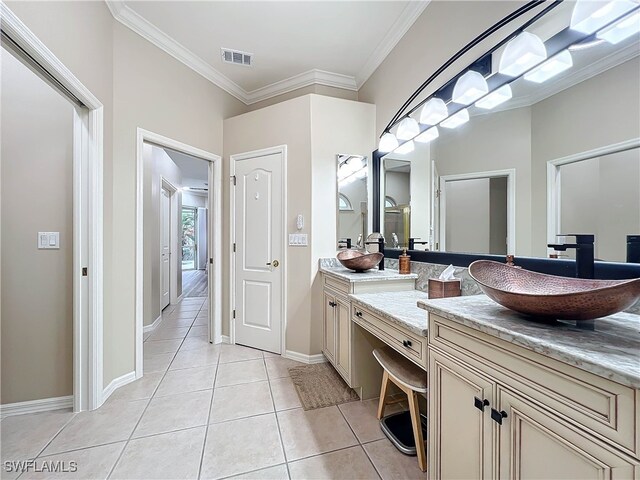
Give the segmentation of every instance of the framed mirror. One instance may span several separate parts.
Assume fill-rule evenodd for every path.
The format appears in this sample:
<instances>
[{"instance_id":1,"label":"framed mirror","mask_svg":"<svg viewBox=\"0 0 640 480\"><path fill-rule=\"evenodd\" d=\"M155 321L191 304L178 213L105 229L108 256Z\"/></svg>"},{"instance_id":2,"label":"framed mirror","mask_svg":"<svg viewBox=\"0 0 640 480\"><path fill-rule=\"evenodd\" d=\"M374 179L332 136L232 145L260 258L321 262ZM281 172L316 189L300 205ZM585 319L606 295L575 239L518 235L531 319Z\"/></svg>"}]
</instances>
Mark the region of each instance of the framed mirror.
<instances>
[{"instance_id":1,"label":"framed mirror","mask_svg":"<svg viewBox=\"0 0 640 480\"><path fill-rule=\"evenodd\" d=\"M337 242L348 239L354 247L364 248L364 241L369 231L368 184L368 171L369 167L366 156L359 155L339 154L336 156L337 168Z\"/></svg>"}]
</instances>

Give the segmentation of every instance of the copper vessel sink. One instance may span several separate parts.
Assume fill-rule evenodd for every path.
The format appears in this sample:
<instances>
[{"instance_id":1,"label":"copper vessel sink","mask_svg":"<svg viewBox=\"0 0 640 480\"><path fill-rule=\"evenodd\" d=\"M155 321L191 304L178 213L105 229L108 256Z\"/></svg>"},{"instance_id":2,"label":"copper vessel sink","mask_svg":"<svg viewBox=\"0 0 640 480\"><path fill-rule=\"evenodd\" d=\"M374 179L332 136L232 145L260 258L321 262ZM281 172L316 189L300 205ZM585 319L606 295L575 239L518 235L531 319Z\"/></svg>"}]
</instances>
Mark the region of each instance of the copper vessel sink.
<instances>
[{"instance_id":1,"label":"copper vessel sink","mask_svg":"<svg viewBox=\"0 0 640 480\"><path fill-rule=\"evenodd\" d=\"M349 269L354 270L357 272L362 272L370 269L378 265L383 258L383 254L379 252L371 253L364 253L356 250L349 249L341 251L337 254L337 258L343 266Z\"/></svg>"},{"instance_id":2,"label":"copper vessel sink","mask_svg":"<svg viewBox=\"0 0 640 480\"><path fill-rule=\"evenodd\" d=\"M469 265L469 273L487 296L504 307L532 316L568 320L591 320L610 315L627 309L640 299L640 279L622 280L595 280L564 277L542 274L488 260L478 260Z\"/></svg>"}]
</instances>

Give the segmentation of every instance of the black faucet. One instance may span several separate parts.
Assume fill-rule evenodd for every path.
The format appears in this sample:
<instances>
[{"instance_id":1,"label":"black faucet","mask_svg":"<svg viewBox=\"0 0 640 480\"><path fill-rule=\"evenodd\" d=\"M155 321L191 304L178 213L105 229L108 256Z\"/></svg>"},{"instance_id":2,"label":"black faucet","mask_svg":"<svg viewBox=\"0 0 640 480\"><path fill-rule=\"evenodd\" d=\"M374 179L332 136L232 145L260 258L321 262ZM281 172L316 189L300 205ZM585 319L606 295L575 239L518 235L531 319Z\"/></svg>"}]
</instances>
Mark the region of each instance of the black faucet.
<instances>
[{"instance_id":1,"label":"black faucet","mask_svg":"<svg viewBox=\"0 0 640 480\"><path fill-rule=\"evenodd\" d=\"M417 238L409 238L408 250L413 250L415 249L415 245L419 244L423 245L427 245L429 243L425 241L422 241L418 242L415 240L419 240L419 237L415 237Z\"/></svg>"},{"instance_id":2,"label":"black faucet","mask_svg":"<svg viewBox=\"0 0 640 480\"><path fill-rule=\"evenodd\" d=\"M377 244L378 246L378 251L383 254L383 258L382 259L378 265L378 269L381 271L384 270L384 251L385 243L384 239L381 235L376 241L366 242L365 241L365 245L372 244Z\"/></svg>"},{"instance_id":3,"label":"black faucet","mask_svg":"<svg viewBox=\"0 0 640 480\"><path fill-rule=\"evenodd\" d=\"M343 244L346 248L347 249L352 249L351 238L347 238L345 239L340 239L338 242L338 248L342 248Z\"/></svg>"},{"instance_id":4,"label":"black faucet","mask_svg":"<svg viewBox=\"0 0 640 480\"><path fill-rule=\"evenodd\" d=\"M558 236L575 236L577 242L573 244L548 244L548 248L552 248L556 251L565 251L568 249L576 249L576 278L594 279L594 245L595 237L591 234L568 234Z\"/></svg>"}]
</instances>

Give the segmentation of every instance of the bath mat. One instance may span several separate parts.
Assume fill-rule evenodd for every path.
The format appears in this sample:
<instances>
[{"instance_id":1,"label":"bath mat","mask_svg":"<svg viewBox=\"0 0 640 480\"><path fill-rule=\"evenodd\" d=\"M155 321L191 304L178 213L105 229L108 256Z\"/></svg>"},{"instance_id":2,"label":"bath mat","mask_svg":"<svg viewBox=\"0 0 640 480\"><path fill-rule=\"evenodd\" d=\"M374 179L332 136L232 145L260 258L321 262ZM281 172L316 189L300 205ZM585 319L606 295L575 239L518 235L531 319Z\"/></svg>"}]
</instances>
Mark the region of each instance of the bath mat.
<instances>
[{"instance_id":1,"label":"bath mat","mask_svg":"<svg viewBox=\"0 0 640 480\"><path fill-rule=\"evenodd\" d=\"M348 386L333 367L328 363L320 363L289 368L289 373L294 384L304 410L310 410L348 402L358 400L359 398L354 390Z\"/></svg>"}]
</instances>

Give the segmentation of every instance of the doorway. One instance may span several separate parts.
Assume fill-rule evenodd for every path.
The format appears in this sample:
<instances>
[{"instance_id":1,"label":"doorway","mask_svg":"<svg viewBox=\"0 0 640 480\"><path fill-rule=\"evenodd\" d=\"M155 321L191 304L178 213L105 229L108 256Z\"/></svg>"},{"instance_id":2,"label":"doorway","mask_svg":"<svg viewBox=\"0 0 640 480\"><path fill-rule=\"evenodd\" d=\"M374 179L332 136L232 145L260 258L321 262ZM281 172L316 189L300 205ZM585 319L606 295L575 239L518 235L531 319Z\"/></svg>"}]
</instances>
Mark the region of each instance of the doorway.
<instances>
[{"instance_id":1,"label":"doorway","mask_svg":"<svg viewBox=\"0 0 640 480\"><path fill-rule=\"evenodd\" d=\"M286 308L286 251L285 244L286 226L285 222L286 202L286 146L231 156L231 167L234 181L232 191L232 239L233 249L232 272L233 281L232 304L234 309L231 321L232 342L279 354L285 352Z\"/></svg>"}]
</instances>

